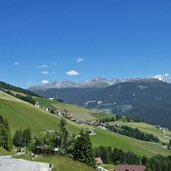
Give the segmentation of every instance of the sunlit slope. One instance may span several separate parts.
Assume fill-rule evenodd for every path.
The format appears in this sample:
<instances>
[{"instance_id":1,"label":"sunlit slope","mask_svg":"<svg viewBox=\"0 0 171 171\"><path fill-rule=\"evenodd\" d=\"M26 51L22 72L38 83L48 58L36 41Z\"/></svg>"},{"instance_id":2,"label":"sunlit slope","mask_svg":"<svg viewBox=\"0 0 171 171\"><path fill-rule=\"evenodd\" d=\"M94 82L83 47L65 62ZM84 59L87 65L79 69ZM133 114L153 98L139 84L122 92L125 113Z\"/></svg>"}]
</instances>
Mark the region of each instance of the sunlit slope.
<instances>
[{"instance_id":1,"label":"sunlit slope","mask_svg":"<svg viewBox=\"0 0 171 171\"><path fill-rule=\"evenodd\" d=\"M97 118L91 113L93 113L92 110L89 110L75 105L64 103L59 102L55 101L49 101L51 100L35 97L33 98L40 103L42 105L46 107L50 107L54 108L53 107L60 110L66 110L71 113L72 113L73 117L77 119L86 120L92 120Z\"/></svg>"},{"instance_id":2,"label":"sunlit slope","mask_svg":"<svg viewBox=\"0 0 171 171\"><path fill-rule=\"evenodd\" d=\"M150 157L157 154L167 155L171 155L171 151L167 149L163 146L160 144L138 140L130 137L124 136L114 133L110 131L103 130L96 128L95 127L96 136L92 136L91 138L94 146L109 146L123 149L125 151L131 151L137 154L138 155L144 155L148 157Z\"/></svg>"},{"instance_id":3,"label":"sunlit slope","mask_svg":"<svg viewBox=\"0 0 171 171\"><path fill-rule=\"evenodd\" d=\"M10 127L13 135L15 130L20 129L24 129L28 127L28 125L31 129L34 135L41 131L50 130L59 130L59 125L58 127L59 119L61 119L56 116L41 109L34 107L33 105L15 100L9 100L0 98L0 114L2 114L9 122ZM141 155L152 156L156 154L169 155L171 155L171 152L159 144L152 143L141 141L135 139L120 135L118 135L112 132L100 129L93 127L91 127L87 129L93 129L96 133L96 135L91 137L93 144L94 148L96 146L109 146L123 149L125 151L131 151L137 154L137 155ZM70 133L75 133L77 134L80 130L85 128L85 126L81 126L73 122L69 121L67 121L67 127ZM88 127L87 125L86 128Z\"/></svg>"},{"instance_id":4,"label":"sunlit slope","mask_svg":"<svg viewBox=\"0 0 171 171\"><path fill-rule=\"evenodd\" d=\"M116 123L124 126L128 126L133 128L137 128L141 131L145 133L152 134L160 139L160 141L164 143L168 143L171 138L171 131L164 129L164 131L155 127L155 126L145 123L141 122L126 122L120 121L116 121L112 123Z\"/></svg>"},{"instance_id":5,"label":"sunlit slope","mask_svg":"<svg viewBox=\"0 0 171 171\"><path fill-rule=\"evenodd\" d=\"M58 128L59 118L49 113L37 108L32 105L15 101L9 100L0 99L0 114L4 116L8 121L12 132L13 134L15 130L20 129L24 129L28 127L30 127L34 135L39 132L41 131L48 130L58 130ZM72 124L67 124L69 130L72 130L72 132L78 132L79 130L76 126L72 126Z\"/></svg>"}]
</instances>

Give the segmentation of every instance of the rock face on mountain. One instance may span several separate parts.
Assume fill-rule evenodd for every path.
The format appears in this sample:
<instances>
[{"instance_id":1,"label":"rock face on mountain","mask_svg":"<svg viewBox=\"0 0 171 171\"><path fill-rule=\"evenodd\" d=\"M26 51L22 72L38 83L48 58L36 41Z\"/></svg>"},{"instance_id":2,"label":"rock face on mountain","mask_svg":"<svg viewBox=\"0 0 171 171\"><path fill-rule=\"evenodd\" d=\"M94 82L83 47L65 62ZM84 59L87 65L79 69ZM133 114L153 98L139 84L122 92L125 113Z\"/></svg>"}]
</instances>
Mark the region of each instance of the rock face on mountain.
<instances>
[{"instance_id":1,"label":"rock face on mountain","mask_svg":"<svg viewBox=\"0 0 171 171\"><path fill-rule=\"evenodd\" d=\"M55 81L49 84L47 84L40 86L34 86L28 89L32 91L41 90L46 90L51 88L55 88L59 89L64 88L95 88L93 87L99 88L106 87L122 82L126 81L123 79L114 79L108 80L104 78L95 78L95 79L83 81L84 82L77 83L70 81L66 80L62 81Z\"/></svg>"},{"instance_id":2,"label":"rock face on mountain","mask_svg":"<svg viewBox=\"0 0 171 171\"><path fill-rule=\"evenodd\" d=\"M113 81L113 83L107 81L103 79L98 79L89 81L80 84L83 86L73 84L73 83L69 82L65 82L64 88L49 88L41 90L41 89L38 90L30 89L34 92L45 97L53 97L62 99L66 102L80 105L89 108L115 113L127 115L131 117L131 116L135 118L142 119L150 123L156 124L160 124L162 126L171 128L171 84L155 79L140 79L126 80Z\"/></svg>"}]
</instances>

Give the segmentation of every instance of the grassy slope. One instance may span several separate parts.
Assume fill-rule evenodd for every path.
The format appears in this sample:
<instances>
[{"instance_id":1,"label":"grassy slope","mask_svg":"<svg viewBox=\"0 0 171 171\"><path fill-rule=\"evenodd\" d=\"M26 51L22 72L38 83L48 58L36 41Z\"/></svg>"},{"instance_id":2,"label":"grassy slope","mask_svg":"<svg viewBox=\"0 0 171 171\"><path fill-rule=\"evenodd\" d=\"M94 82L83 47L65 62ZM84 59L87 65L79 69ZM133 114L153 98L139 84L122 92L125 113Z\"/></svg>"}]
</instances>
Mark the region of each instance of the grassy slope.
<instances>
[{"instance_id":1,"label":"grassy slope","mask_svg":"<svg viewBox=\"0 0 171 171\"><path fill-rule=\"evenodd\" d=\"M91 138L94 146L109 146L123 149L125 151L132 151L137 154L140 155L144 155L150 157L157 154L170 155L171 155L171 151L168 150L162 146L162 145L149 142L142 141L132 138L125 136L119 135L110 131L103 130L96 128L95 127L96 136L92 136Z\"/></svg>"},{"instance_id":2,"label":"grassy slope","mask_svg":"<svg viewBox=\"0 0 171 171\"><path fill-rule=\"evenodd\" d=\"M0 90L0 99L9 100L15 101L24 102L22 101L21 100L14 97Z\"/></svg>"},{"instance_id":3,"label":"grassy slope","mask_svg":"<svg viewBox=\"0 0 171 171\"><path fill-rule=\"evenodd\" d=\"M117 122L114 123L119 123L117 124L128 126L133 128L137 128L143 132L146 133L152 134L160 139L161 142L168 143L171 138L171 131L164 131L164 135L162 132L163 131L158 129L154 126L146 123L128 122L117 121Z\"/></svg>"},{"instance_id":4,"label":"grassy slope","mask_svg":"<svg viewBox=\"0 0 171 171\"><path fill-rule=\"evenodd\" d=\"M115 115L111 114L101 113L91 113L91 115L95 117L95 118L99 120L100 119L105 119L103 118L107 119L105 118L111 118Z\"/></svg>"},{"instance_id":5,"label":"grassy slope","mask_svg":"<svg viewBox=\"0 0 171 171\"><path fill-rule=\"evenodd\" d=\"M0 156L3 155L9 155L9 152L4 149L5 148L0 147Z\"/></svg>"},{"instance_id":6,"label":"grassy slope","mask_svg":"<svg viewBox=\"0 0 171 171\"><path fill-rule=\"evenodd\" d=\"M36 97L37 98L33 98L41 104L39 105L42 105L48 107L56 107L54 108L61 110L65 110L63 109L70 111L68 112L72 113L73 117L77 119L89 120L96 119L95 117L91 115L92 111L84 108L82 108L78 106L73 105L59 102L47 100L47 99L38 98Z\"/></svg>"},{"instance_id":7,"label":"grassy slope","mask_svg":"<svg viewBox=\"0 0 171 171\"><path fill-rule=\"evenodd\" d=\"M40 131L48 130L52 130L53 129L58 130L58 128L59 118L40 109L36 108L33 106L29 104L17 102L18 101L12 101L4 100L0 99L0 112L9 122L10 127L12 132L12 134L18 129L24 129L28 127L28 125L31 129L34 135ZM78 132L78 128L73 124L67 124L68 129L71 130L76 133ZM67 121L70 123L72 122Z\"/></svg>"},{"instance_id":8,"label":"grassy slope","mask_svg":"<svg viewBox=\"0 0 171 171\"><path fill-rule=\"evenodd\" d=\"M38 108L35 108L34 106L27 103L22 103L14 100L14 101L11 100L1 99L2 97L0 99L0 113L5 117L8 119L12 133L17 129L22 129L27 128L29 125L34 135L40 131L47 130L55 129L58 130L58 128L59 118ZM110 146L114 147L121 148L126 151L130 150L131 151L135 152L136 154L141 155L151 156L155 154L159 153L164 155L171 154L168 150L165 149L160 145L155 144L136 140L136 139L118 135L112 132L103 130L97 128L93 128L97 134L96 136L92 136L91 138L94 146ZM80 130L84 128L77 124L73 122L69 121L67 121L67 127L70 132L78 133Z\"/></svg>"}]
</instances>

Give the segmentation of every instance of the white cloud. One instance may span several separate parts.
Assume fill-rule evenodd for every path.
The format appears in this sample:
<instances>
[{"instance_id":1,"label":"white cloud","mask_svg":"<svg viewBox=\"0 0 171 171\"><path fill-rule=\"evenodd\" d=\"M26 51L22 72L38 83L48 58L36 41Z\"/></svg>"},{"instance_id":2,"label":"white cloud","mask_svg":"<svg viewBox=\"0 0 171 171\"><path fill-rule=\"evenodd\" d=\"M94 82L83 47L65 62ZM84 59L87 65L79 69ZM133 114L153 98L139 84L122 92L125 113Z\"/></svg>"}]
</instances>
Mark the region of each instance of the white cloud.
<instances>
[{"instance_id":1,"label":"white cloud","mask_svg":"<svg viewBox=\"0 0 171 171\"><path fill-rule=\"evenodd\" d=\"M42 64L44 65L39 66L39 68L48 68L48 65Z\"/></svg>"},{"instance_id":2,"label":"white cloud","mask_svg":"<svg viewBox=\"0 0 171 171\"><path fill-rule=\"evenodd\" d=\"M161 81L164 81L168 79L170 75L169 73L164 73L166 74L159 74L154 76L153 78L157 79Z\"/></svg>"},{"instance_id":3,"label":"white cloud","mask_svg":"<svg viewBox=\"0 0 171 171\"><path fill-rule=\"evenodd\" d=\"M85 60L83 58L79 58L75 61L78 63L83 62Z\"/></svg>"},{"instance_id":4,"label":"white cloud","mask_svg":"<svg viewBox=\"0 0 171 171\"><path fill-rule=\"evenodd\" d=\"M41 73L45 75L48 75L50 73L47 71L42 71Z\"/></svg>"},{"instance_id":5,"label":"white cloud","mask_svg":"<svg viewBox=\"0 0 171 171\"><path fill-rule=\"evenodd\" d=\"M14 65L18 66L19 64L19 62L15 62Z\"/></svg>"},{"instance_id":6,"label":"white cloud","mask_svg":"<svg viewBox=\"0 0 171 171\"><path fill-rule=\"evenodd\" d=\"M165 73L164 75L165 77L169 77L171 75L169 73Z\"/></svg>"},{"instance_id":7,"label":"white cloud","mask_svg":"<svg viewBox=\"0 0 171 171\"><path fill-rule=\"evenodd\" d=\"M163 75L159 74L157 76L156 74L153 78L157 79L161 81L164 79Z\"/></svg>"},{"instance_id":8,"label":"white cloud","mask_svg":"<svg viewBox=\"0 0 171 171\"><path fill-rule=\"evenodd\" d=\"M78 76L79 74L77 71L73 70L69 71L68 72L67 70L66 75L73 76Z\"/></svg>"},{"instance_id":9,"label":"white cloud","mask_svg":"<svg viewBox=\"0 0 171 171\"><path fill-rule=\"evenodd\" d=\"M48 84L50 82L47 80L42 80L41 83L44 84Z\"/></svg>"}]
</instances>

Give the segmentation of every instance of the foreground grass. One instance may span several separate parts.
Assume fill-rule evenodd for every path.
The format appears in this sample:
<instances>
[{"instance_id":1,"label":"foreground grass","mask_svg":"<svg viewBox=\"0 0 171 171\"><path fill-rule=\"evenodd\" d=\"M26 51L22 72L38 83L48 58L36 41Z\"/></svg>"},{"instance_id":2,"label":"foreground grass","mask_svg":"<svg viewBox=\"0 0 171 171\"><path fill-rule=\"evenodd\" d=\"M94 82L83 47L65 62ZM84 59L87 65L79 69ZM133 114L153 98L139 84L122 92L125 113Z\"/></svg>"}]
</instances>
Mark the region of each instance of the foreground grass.
<instances>
[{"instance_id":1,"label":"foreground grass","mask_svg":"<svg viewBox=\"0 0 171 171\"><path fill-rule=\"evenodd\" d=\"M49 163L50 163L54 166L53 167L52 171L96 171L96 169L89 167L86 165L77 161L75 161L72 159L68 157L54 156L48 156L46 157L39 157L35 158L34 162L35 161ZM28 160L32 160L31 157L27 156L17 156L17 158L20 158Z\"/></svg>"},{"instance_id":2,"label":"foreground grass","mask_svg":"<svg viewBox=\"0 0 171 171\"><path fill-rule=\"evenodd\" d=\"M2 147L0 147L0 156L3 155L8 155L11 154Z\"/></svg>"}]
</instances>

